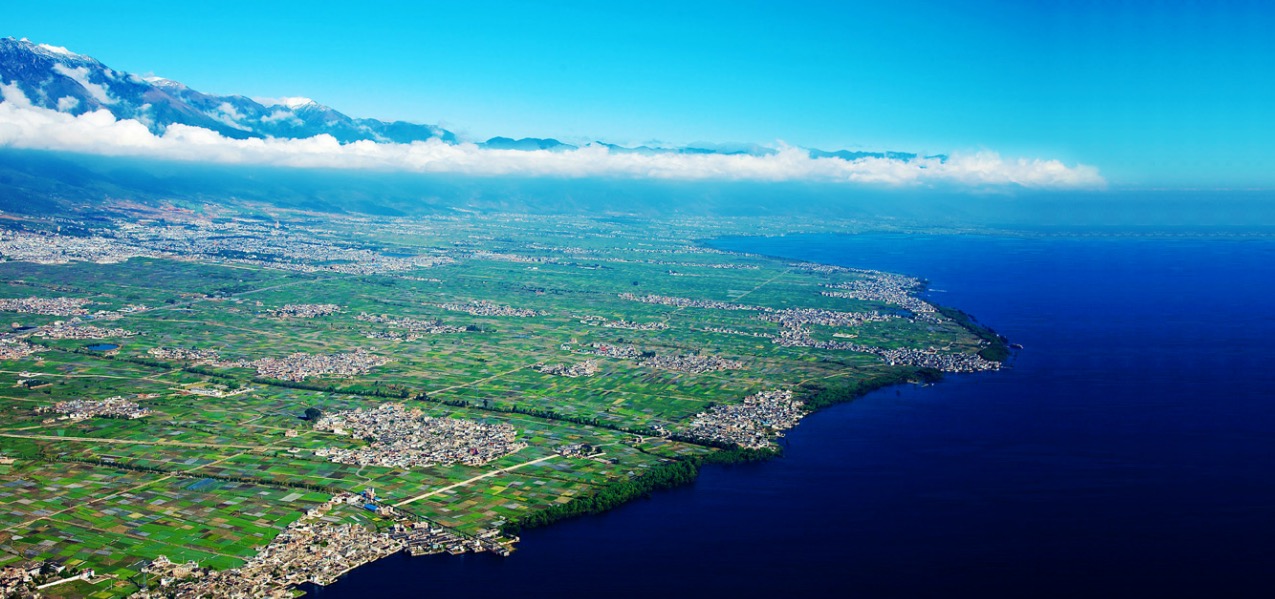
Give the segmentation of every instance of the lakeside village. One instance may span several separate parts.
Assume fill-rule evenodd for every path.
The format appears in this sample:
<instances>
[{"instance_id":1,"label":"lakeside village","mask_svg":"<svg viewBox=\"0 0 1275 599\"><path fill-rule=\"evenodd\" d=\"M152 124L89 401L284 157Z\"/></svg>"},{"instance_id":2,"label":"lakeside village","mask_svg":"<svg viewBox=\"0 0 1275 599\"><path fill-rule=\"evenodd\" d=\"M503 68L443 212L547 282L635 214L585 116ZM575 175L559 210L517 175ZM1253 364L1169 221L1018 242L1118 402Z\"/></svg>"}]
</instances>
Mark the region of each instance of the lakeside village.
<instances>
[{"instance_id":1,"label":"lakeside village","mask_svg":"<svg viewBox=\"0 0 1275 599\"><path fill-rule=\"evenodd\" d=\"M509 556L518 537L506 537L491 529L472 537L437 525L379 501L371 488L359 493L338 493L291 524L241 567L218 571L190 562L177 564L161 554L141 570L146 586L131 596L140 599L171 597L289 598L295 596L295 586L307 583L327 586L352 569L404 550L414 555L488 551ZM367 450L333 450L325 455L339 462L405 467L460 462L476 466L527 447L514 441L515 430L508 425L488 425L458 419L425 417L419 410L391 404L372 409L342 412L321 417L315 429L364 438L372 442ZM774 435L795 425L805 413L790 391L780 389L749 396L739 405L718 406L697 416L686 432L701 439L755 448L767 446ZM38 590L74 580L93 581L92 570L49 581L60 569L50 561L0 571L0 588L5 596L39 597ZM93 417L135 412L137 405L114 398L100 402L64 402L53 409L60 412L84 413L91 410ZM391 525L379 531L355 524L343 523L328 514L339 506L360 506L392 521ZM561 455L589 459L598 457L593 448L576 444L560 448Z\"/></svg>"},{"instance_id":2,"label":"lakeside village","mask_svg":"<svg viewBox=\"0 0 1275 599\"><path fill-rule=\"evenodd\" d=\"M413 517L393 507L379 503L373 489L358 493L335 494L327 503L312 509L292 524L241 567L219 571L202 568L193 563L177 564L162 556L152 561L142 572L157 585L155 589L144 589L131 596L140 599L177 597L184 598L218 597L250 599L265 597L284 599L295 597L294 586L309 583L326 586L357 567L401 551L423 556L445 552L456 554L490 551L507 556L516 538L499 542L495 531L471 537ZM363 507L391 520L393 524L387 530L377 532L356 524L340 524L328 513L342 505Z\"/></svg>"},{"instance_id":3,"label":"lakeside village","mask_svg":"<svg viewBox=\"0 0 1275 599\"><path fill-rule=\"evenodd\" d=\"M192 562L178 563L161 554L142 567L141 578L145 587L130 596L136 599L169 598L192 599L214 597L233 599L291 599L297 595L296 586L309 583L325 587L355 568L402 551L415 556L449 553L455 555L466 553L491 552L507 557L518 537L502 538L494 530L471 536L440 526L379 502L372 488L359 493L339 493L293 522L242 566L218 571ZM0 571L0 597L39 599L43 590L63 584L82 580L92 585L100 580L92 569L69 571L55 560L3 567ZM377 531L358 524L342 523L329 513L335 509L349 507L374 511L392 523L383 530Z\"/></svg>"}]
</instances>

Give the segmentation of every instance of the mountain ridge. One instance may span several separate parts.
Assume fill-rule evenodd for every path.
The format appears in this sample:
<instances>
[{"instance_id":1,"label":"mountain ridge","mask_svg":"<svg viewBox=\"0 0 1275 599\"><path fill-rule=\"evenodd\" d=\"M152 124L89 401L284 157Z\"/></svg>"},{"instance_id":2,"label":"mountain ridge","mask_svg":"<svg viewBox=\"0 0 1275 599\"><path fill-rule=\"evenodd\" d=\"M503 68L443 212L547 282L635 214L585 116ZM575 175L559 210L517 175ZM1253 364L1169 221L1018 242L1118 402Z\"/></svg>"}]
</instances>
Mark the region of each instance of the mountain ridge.
<instances>
[{"instance_id":1,"label":"mountain ridge","mask_svg":"<svg viewBox=\"0 0 1275 599\"><path fill-rule=\"evenodd\" d=\"M79 54L65 48L6 36L0 39L0 85L15 86L35 106L76 116L103 109L119 120L137 120L156 135L162 135L172 125L178 124L208 129L230 139L304 139L326 134L343 144L361 141L404 144L435 139L448 144L461 143L454 133L436 125L352 117L309 98L291 97L270 99L203 93L175 80L116 71L91 56ZM605 148L608 152L634 154L705 154L769 156L777 150L757 144L730 144L698 142L679 147L625 146L594 140L583 145ZM550 138L496 136L476 143L481 148L498 150L567 152L584 147ZM916 153L805 149L810 158L913 160L921 156ZM947 155L936 154L924 157L946 160Z\"/></svg>"}]
</instances>

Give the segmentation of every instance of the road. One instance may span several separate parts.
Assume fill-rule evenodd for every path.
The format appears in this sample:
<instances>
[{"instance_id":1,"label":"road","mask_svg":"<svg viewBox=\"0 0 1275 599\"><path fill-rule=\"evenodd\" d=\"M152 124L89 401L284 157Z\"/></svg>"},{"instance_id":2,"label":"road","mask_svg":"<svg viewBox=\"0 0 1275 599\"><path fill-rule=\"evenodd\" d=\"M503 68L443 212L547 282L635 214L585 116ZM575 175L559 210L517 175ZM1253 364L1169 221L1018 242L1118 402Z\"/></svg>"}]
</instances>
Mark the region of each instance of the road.
<instances>
[{"instance_id":1,"label":"road","mask_svg":"<svg viewBox=\"0 0 1275 599\"><path fill-rule=\"evenodd\" d=\"M476 481L528 466L540 463L558 457L558 453L490 472L420 495L395 504L394 507L402 507L422 499L445 492L452 489L467 485Z\"/></svg>"}]
</instances>

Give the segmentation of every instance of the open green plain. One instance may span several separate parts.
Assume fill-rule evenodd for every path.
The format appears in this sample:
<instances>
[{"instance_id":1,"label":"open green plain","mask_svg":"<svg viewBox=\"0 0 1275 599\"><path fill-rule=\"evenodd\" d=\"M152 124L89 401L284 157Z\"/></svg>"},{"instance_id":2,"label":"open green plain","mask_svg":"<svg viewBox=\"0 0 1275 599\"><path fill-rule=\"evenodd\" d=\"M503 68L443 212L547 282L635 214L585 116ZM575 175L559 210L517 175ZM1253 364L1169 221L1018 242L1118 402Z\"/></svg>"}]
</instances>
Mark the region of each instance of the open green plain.
<instances>
[{"instance_id":1,"label":"open green plain","mask_svg":"<svg viewBox=\"0 0 1275 599\"><path fill-rule=\"evenodd\" d=\"M621 299L624 292L775 308L814 308L846 312L896 308L892 305L820 295L830 285L860 279L862 272L812 270L769 258L711 251L690 241L725 233L766 232L750 222L644 223L526 216L482 216L412 220L326 219L287 213L272 215L286 226L323 240L391 255L452 257L452 263L371 274L348 274L325 269L306 272L200 256L136 257L115 264L0 262L0 298L69 297L90 299L92 312L140 304L150 307L97 325L134 331L138 335L101 340L121 346L114 352L88 352L85 339L28 339L44 350L0 364L0 453L16 461L0 467L0 565L49 560L97 571L98 579L48 588L46 596L122 597L138 589L140 568L159 555L221 569L240 565L288 525L335 492L374 488L385 504L413 500L412 512L468 535L495 529L674 460L700 458L723 450L710 444L652 434L684 429L697 413L770 389L812 390L909 376L915 369L855 351L779 346L769 339L780 325L758 319L755 311L660 305ZM448 465L405 469L332 463L315 450L361 446L365 441L315 430L302 416L308 407L330 412L375 406L385 402L407 403L431 415L513 425L526 448L481 466ZM297 384L259 377L253 369L157 359L147 351L159 347L216 350L225 361L364 350L389 361L359 376L315 376ZM928 322L904 318L852 327L810 326L814 339L847 338L866 345L976 353L986 343L953 321ZM741 362L742 368L697 374L641 367L637 360L586 354L594 344L633 346L657 354L699 353ZM59 420L37 410L62 400L131 397L152 413L141 419ZM469 327L467 332L424 334L415 340L370 339L367 334L397 329L355 318L362 313ZM441 306L477 300L542 313L533 317L477 316ZM276 317L267 313L288 304L337 304L342 312L313 318ZM594 376L564 377L538 372L536 364L577 364L592 359L599 370ZM0 312L6 327L46 325L66 317ZM560 456L559 448L583 442L605 453L598 460ZM328 517L376 524L376 515L351 508ZM667 325L646 331L602 327L601 320ZM224 397L194 394L191 390L241 391Z\"/></svg>"}]
</instances>

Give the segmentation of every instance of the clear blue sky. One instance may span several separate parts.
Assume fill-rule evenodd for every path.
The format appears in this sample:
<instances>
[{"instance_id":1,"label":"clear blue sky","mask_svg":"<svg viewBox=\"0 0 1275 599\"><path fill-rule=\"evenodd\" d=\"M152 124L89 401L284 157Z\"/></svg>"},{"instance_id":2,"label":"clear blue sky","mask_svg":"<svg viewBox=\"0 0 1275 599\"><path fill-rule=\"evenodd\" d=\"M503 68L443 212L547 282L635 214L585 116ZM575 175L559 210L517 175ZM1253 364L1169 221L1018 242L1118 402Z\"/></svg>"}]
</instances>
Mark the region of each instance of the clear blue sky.
<instances>
[{"instance_id":1,"label":"clear blue sky","mask_svg":"<svg viewBox=\"0 0 1275 599\"><path fill-rule=\"evenodd\" d=\"M352 115L440 123L470 138L540 136L572 140L788 143L807 147L889 149L936 152L989 149L1008 155L1051 157L1098 166L1111 183L1149 187L1275 187L1275 8L1261 2L1065 2L1043 7L1001 2L658 2L242 2L223 0L215 3L137 2L12 2L5 5L0 32L93 55L115 69L166 76L203 91L261 96L308 96Z\"/></svg>"}]
</instances>

